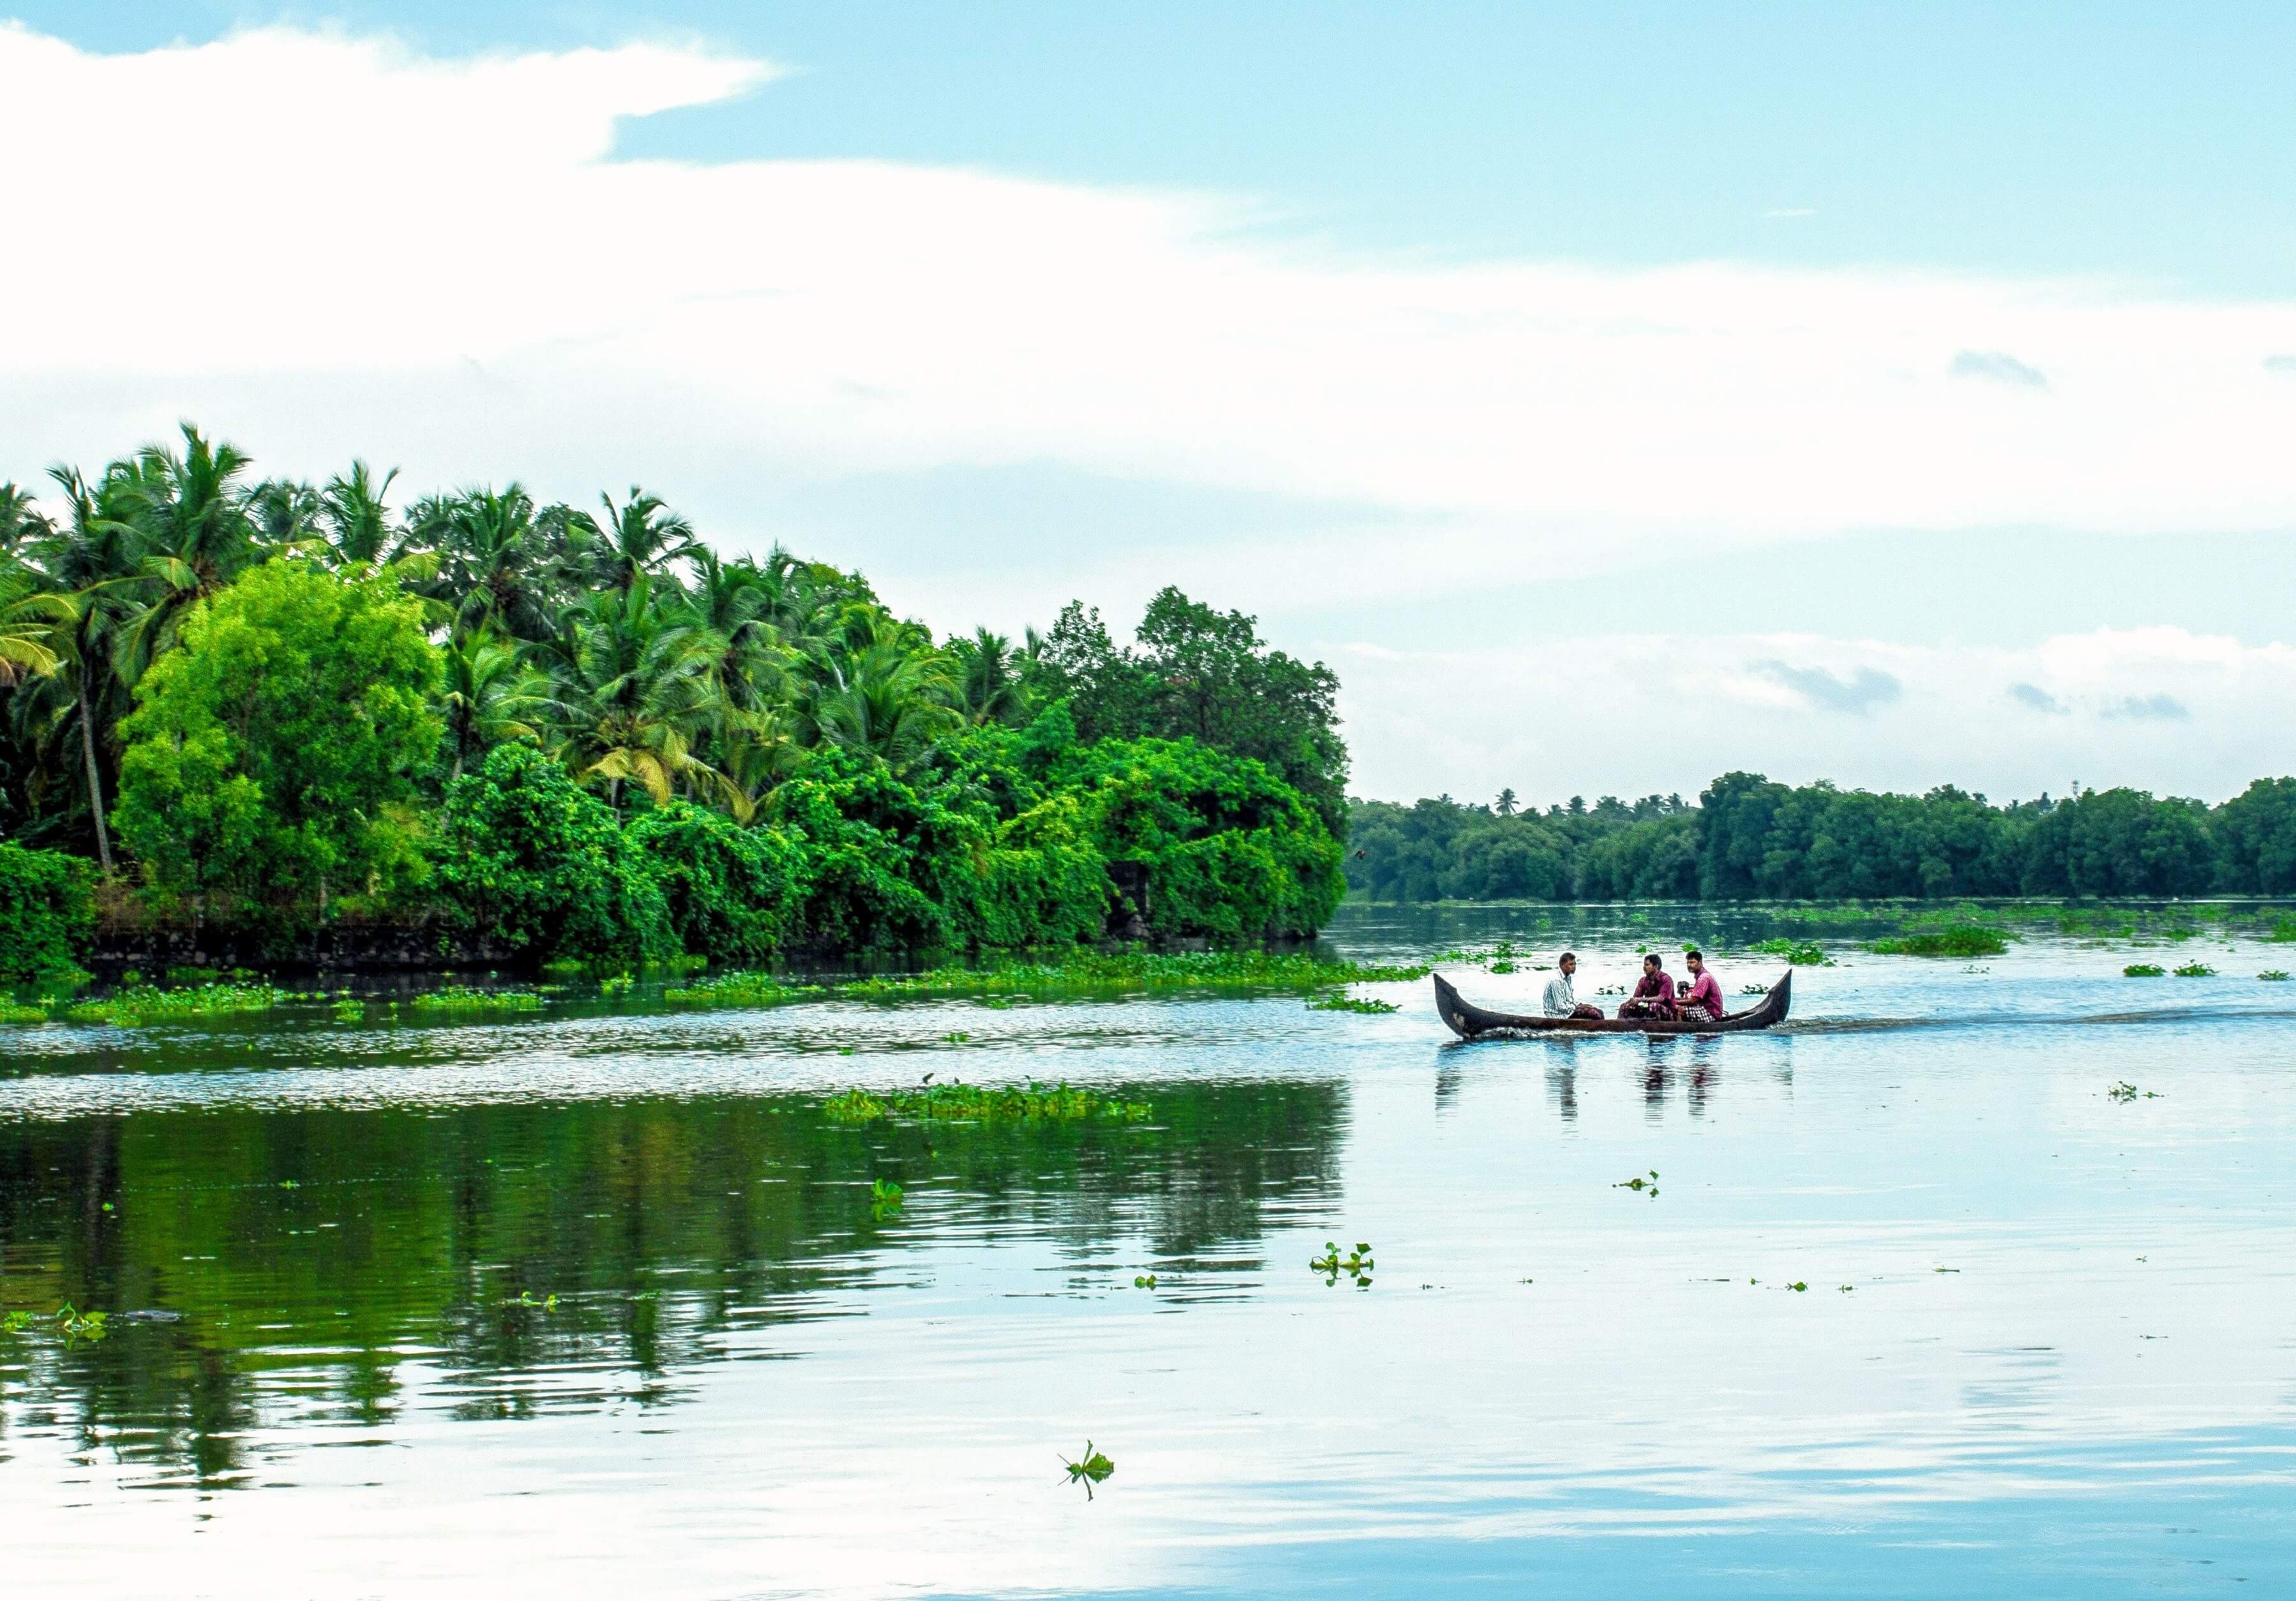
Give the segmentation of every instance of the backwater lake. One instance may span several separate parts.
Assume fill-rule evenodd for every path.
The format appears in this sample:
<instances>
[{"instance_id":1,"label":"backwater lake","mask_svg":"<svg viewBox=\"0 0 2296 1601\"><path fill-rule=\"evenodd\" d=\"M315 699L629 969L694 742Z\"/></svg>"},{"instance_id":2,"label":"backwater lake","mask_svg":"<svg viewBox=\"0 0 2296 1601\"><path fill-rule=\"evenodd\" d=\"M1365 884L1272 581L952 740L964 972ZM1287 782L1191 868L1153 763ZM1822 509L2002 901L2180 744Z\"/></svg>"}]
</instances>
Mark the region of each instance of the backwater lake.
<instances>
[{"instance_id":1,"label":"backwater lake","mask_svg":"<svg viewBox=\"0 0 2296 1601\"><path fill-rule=\"evenodd\" d=\"M1453 1042L1424 981L1357 986L1393 1014L1308 1011L1298 994L674 1009L646 986L496 1021L429 1021L382 1006L344 1023L322 1002L191 1024L0 1027L0 1308L44 1315L0 1340L0 1536L11 1595L284 1597L1267 1596L2071 1597L2296 1594L2296 988L2255 976L2296 964L2262 916L2195 907L2145 917L2199 932L2143 944L2035 920L2005 955L1969 961L1876 956L1823 917L1709 908L1347 907L1323 940L1334 955L1406 961L1505 936L1525 951L1513 973L1443 965L1471 1000L1531 1011L1557 948L1581 953L1580 996L1630 981L1637 948L1707 944L1728 995L1784 970L1743 947L1777 932L1819 940L1837 965L1796 968L1792 1021L1761 1035ZM1064 1080L1152 1106L1137 1124L837 1124L820 1104L847 1086L914 1087L927 1074L980 1084ZM1328 1241L1372 1246L1370 1284L1309 1268ZM64 1302L114 1315L101 1340L65 1340L45 1316ZM1090 1441L1115 1466L1095 1489L1063 1471ZM2124 978L2136 960L2213 965L2213 977Z\"/></svg>"}]
</instances>

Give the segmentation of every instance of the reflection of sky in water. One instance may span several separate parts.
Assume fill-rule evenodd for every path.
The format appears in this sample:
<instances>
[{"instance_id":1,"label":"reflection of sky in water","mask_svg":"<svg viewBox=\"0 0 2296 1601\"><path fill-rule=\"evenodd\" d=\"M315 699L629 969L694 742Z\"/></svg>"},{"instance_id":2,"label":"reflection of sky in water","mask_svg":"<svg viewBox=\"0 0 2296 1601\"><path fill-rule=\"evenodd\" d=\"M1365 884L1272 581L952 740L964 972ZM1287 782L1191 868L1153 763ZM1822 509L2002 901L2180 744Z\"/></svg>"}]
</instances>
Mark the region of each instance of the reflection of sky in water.
<instances>
[{"instance_id":1,"label":"reflection of sky in water","mask_svg":"<svg viewBox=\"0 0 2296 1601\"><path fill-rule=\"evenodd\" d=\"M2296 1586L2296 1301L2288 1248L2296 1125L2282 994L2250 977L2289 948L2197 940L2144 956L2209 961L2233 978L2124 981L2129 949L2037 940L1976 965L1867 958L1797 973L1796 1027L1764 1037L1448 1046L1420 984L1393 1017L1305 1013L1293 998L603 1015L451 1030L260 1023L246 1030L43 1039L0 1084L0 1233L10 1296L85 1278L197 1312L67 1353L43 1341L0 1344L0 1487L16 1585L245 1596L486 1590L588 1595L1205 1589L1223 1592L2092 1595ZM824 1134L788 1091L929 1072L988 1082L1034 1076L1134 1087L1167 1128L1050 1141ZM1582 994L1627 973L1638 934L1587 919L1565 932L1589 958ZM1327 1287L1305 1264L1327 1237L1376 1246L1372 1288ZM1054 1459L1090 1437L1119 1465L1088 1506ZM878 1224L851 1198L876 1165L910 1186L906 1213ZM1545 974L1460 975L1475 999L1527 1005ZM1362 947L1427 937L1362 916L1340 932ZM91 1216L96 1170L124 1178L121 1221ZM503 1310L517 1285L566 1293L557 1313ZM1729 990L1775 965L1725 959ZM1656 1168L1657 1199L1613 1186ZM2161 1098L2111 1101L2120 1080Z\"/></svg>"}]
</instances>

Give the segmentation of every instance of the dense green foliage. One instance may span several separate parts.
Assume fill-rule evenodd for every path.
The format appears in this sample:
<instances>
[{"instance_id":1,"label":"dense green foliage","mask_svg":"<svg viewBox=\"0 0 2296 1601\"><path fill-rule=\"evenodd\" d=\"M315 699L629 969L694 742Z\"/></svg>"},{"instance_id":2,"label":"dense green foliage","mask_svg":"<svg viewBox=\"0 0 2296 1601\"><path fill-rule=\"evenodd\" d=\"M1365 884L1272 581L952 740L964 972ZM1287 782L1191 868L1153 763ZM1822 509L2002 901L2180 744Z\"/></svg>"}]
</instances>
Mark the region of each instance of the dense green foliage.
<instances>
[{"instance_id":1,"label":"dense green foliage","mask_svg":"<svg viewBox=\"0 0 2296 1601\"><path fill-rule=\"evenodd\" d=\"M2259 780L2219 808L2122 788L1999 805L1947 785L1918 796L1843 791L1827 783L1792 787L1736 772L1716 779L1692 806L1675 796L1557 805L1544 812L1515 812L1511 791L1491 808L1428 799L1411 806L1357 801L1351 808L1349 888L1376 899L1948 899L2002 896L2127 897L2296 893L2296 779Z\"/></svg>"},{"instance_id":2,"label":"dense green foliage","mask_svg":"<svg viewBox=\"0 0 2296 1601\"><path fill-rule=\"evenodd\" d=\"M118 729L125 746L115 822L121 840L161 891L184 896L228 895L265 907L324 904L330 886L382 895L421 872L413 803L441 738L441 722L429 703L440 680L439 653L425 636L419 605L381 579L348 581L290 559L267 563L184 612L176 646L157 659L135 686L136 709Z\"/></svg>"},{"instance_id":3,"label":"dense green foliage","mask_svg":"<svg viewBox=\"0 0 2296 1601\"><path fill-rule=\"evenodd\" d=\"M86 863L57 851L28 850L13 843L0 842L0 984L25 983L75 973L94 932L94 915L91 887L94 875Z\"/></svg>"},{"instance_id":4,"label":"dense green foliage","mask_svg":"<svg viewBox=\"0 0 2296 1601\"><path fill-rule=\"evenodd\" d=\"M1328 670L1264 648L1252 619L1162 592L1125 647L1078 603L1019 646L988 630L943 641L884 609L862 577L786 554L723 560L660 500L636 489L591 511L540 503L517 483L419 497L399 515L386 502L394 478L359 463L324 486L248 478L250 458L185 426L181 450L153 445L89 478L55 469L62 514L0 485L0 833L94 858L139 891L138 916L291 933L342 915L485 937L536 959L765 961L782 952L1013 948L1129 938L1239 940L1313 932L1337 902L1346 765Z\"/></svg>"}]
</instances>

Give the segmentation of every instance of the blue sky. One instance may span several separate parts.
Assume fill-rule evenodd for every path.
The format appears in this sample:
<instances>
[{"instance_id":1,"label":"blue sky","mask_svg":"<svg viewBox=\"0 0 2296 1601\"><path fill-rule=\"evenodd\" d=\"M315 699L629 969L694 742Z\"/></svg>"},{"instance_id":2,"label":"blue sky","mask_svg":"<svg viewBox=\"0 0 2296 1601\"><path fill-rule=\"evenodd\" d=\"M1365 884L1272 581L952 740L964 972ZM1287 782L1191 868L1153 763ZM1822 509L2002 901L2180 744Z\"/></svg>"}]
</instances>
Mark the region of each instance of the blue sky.
<instances>
[{"instance_id":1,"label":"blue sky","mask_svg":"<svg viewBox=\"0 0 2296 1601\"><path fill-rule=\"evenodd\" d=\"M19 1L14 15L91 48L129 51L277 21L388 30L446 53L684 36L765 56L796 70L768 94L644 119L624 132L626 152L704 160L848 155L970 165L1068 180L1213 187L1260 200L1272 226L1300 229L1355 248L1452 259L1522 254L1643 264L1718 256L1812 266L1869 263L2124 276L2198 293L2283 294L2296 287L2296 210L2285 157L2296 144L2296 7L2259 4L1567 5L1034 4L511 4L448 0L283 6Z\"/></svg>"},{"instance_id":2,"label":"blue sky","mask_svg":"<svg viewBox=\"0 0 2296 1601\"><path fill-rule=\"evenodd\" d=\"M2257 746L2296 680L2281 596L2296 579L2296 489L2276 464L2296 418L2295 9L2259 5L1226 6L341 4L286 7L0 3L15 19L19 195L99 197L164 171L234 181L197 262L168 243L0 264L15 316L0 411L20 480L57 458L97 461L193 414L280 470L322 475L356 450L402 464L417 486L519 475L569 497L643 480L735 547L783 540L867 570L893 602L946 628L1042 620L1070 594L1125 617L1162 580L1260 614L1271 638L1340 667L1365 793L1686 790L1726 766L1912 788L1949 779L2025 794L2077 776L2218 795L2283 760ZM178 312L125 333L133 304L208 307L231 340ZM1622 724L1673 732L1594 749L1573 731Z\"/></svg>"}]
</instances>

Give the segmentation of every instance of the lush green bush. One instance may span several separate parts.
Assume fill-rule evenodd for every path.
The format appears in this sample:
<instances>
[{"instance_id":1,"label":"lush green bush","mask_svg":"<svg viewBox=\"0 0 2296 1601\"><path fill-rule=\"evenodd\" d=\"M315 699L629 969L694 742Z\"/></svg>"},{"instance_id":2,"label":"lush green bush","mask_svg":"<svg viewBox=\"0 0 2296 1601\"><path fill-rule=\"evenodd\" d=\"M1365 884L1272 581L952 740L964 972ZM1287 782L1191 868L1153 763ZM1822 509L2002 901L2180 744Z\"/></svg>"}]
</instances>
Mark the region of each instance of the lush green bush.
<instances>
[{"instance_id":1,"label":"lush green bush","mask_svg":"<svg viewBox=\"0 0 2296 1601\"><path fill-rule=\"evenodd\" d=\"M136 686L137 710L119 726L126 745L115 822L121 838L163 893L294 906L335 895L382 893L420 874L415 780L434 759L443 726L430 702L441 677L439 653L427 636L419 603L383 580L348 581L292 561L273 561L190 609L178 647L161 654Z\"/></svg>"},{"instance_id":2,"label":"lush green bush","mask_svg":"<svg viewBox=\"0 0 2296 1601\"><path fill-rule=\"evenodd\" d=\"M1345 891L1340 846L1297 791L1259 761L1209 750L1188 740L1105 741L1073 751L1055 768L1056 776L1086 791L1098 807L1098 847L1111 863L1130 863L1144 872L1148 927L1160 937L1207 936L1227 940L1309 934L1324 924Z\"/></svg>"},{"instance_id":3,"label":"lush green bush","mask_svg":"<svg viewBox=\"0 0 2296 1601\"><path fill-rule=\"evenodd\" d=\"M805 865L800 843L774 826L742 826L723 814L676 799L667 805L639 815L626 829L628 843L647 863L665 898L669 932L685 953L719 962L764 960L776 951L802 900Z\"/></svg>"},{"instance_id":4,"label":"lush green bush","mask_svg":"<svg viewBox=\"0 0 2296 1601\"><path fill-rule=\"evenodd\" d=\"M89 863L60 851L32 850L12 843L0 843L0 983L20 983L77 974L93 935L94 918L92 892L93 869Z\"/></svg>"},{"instance_id":5,"label":"lush green bush","mask_svg":"<svg viewBox=\"0 0 2296 1601\"><path fill-rule=\"evenodd\" d=\"M529 951L540 959L643 960L677 950L663 890L644 853L634 849L611 809L574 784L561 768L530 746L510 743L492 751L480 773L466 774L448 786L439 819L434 883L440 903L457 924Z\"/></svg>"}]
</instances>

